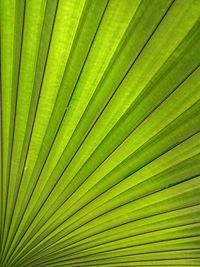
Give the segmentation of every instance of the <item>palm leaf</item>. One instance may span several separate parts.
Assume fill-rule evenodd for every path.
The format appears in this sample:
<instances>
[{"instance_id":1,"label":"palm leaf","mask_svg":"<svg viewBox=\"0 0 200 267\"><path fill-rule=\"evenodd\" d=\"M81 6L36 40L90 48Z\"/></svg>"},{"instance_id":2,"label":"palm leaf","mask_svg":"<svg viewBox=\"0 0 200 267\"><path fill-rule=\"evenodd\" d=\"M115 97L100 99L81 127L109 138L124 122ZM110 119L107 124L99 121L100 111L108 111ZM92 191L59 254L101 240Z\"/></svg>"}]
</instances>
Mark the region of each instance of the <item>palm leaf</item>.
<instances>
[{"instance_id":1,"label":"palm leaf","mask_svg":"<svg viewBox=\"0 0 200 267\"><path fill-rule=\"evenodd\" d=\"M172 266L200 266L200 163L200 2L196 0L132 0L69 0L34 0L0 0L0 39L1 62L0 157L1 171L0 266Z\"/></svg>"}]
</instances>

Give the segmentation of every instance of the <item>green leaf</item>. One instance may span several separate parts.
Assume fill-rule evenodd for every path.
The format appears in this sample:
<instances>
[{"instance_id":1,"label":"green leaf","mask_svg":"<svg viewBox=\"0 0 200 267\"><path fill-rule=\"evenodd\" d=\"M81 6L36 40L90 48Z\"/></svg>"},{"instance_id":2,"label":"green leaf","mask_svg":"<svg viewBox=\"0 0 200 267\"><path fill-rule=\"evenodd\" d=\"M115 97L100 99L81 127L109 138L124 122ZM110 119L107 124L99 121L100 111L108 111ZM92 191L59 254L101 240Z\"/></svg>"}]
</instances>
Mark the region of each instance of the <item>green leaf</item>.
<instances>
[{"instance_id":1,"label":"green leaf","mask_svg":"<svg viewBox=\"0 0 200 267\"><path fill-rule=\"evenodd\" d=\"M0 267L29 266L195 266L200 265L200 241L199 237L200 223L200 41L200 0L133 0L70 0L34 0L0 0L0 172Z\"/></svg>"}]
</instances>

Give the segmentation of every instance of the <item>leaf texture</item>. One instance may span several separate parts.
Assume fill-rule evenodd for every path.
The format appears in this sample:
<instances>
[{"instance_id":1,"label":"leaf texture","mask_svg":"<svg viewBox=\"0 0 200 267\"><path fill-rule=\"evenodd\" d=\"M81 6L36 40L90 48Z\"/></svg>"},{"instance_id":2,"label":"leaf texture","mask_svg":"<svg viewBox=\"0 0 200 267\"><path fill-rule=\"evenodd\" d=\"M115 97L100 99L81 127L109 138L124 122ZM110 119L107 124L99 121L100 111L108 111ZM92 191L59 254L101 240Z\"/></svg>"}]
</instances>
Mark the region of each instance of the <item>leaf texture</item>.
<instances>
[{"instance_id":1,"label":"leaf texture","mask_svg":"<svg viewBox=\"0 0 200 267\"><path fill-rule=\"evenodd\" d=\"M0 50L1 54L0 99L0 177L1 181L0 200L0 267L68 266L72 267L85 266L200 266L200 0L95 0L33 0L0 0Z\"/></svg>"}]
</instances>

